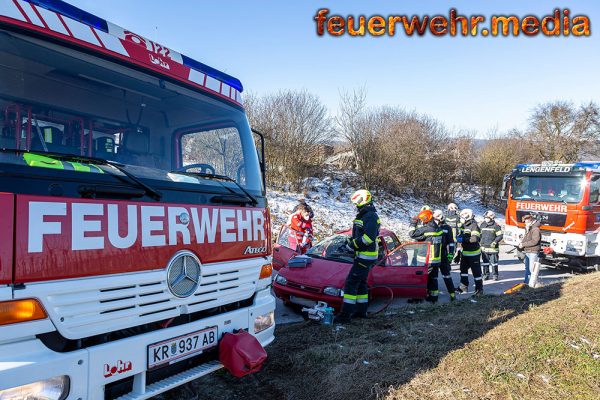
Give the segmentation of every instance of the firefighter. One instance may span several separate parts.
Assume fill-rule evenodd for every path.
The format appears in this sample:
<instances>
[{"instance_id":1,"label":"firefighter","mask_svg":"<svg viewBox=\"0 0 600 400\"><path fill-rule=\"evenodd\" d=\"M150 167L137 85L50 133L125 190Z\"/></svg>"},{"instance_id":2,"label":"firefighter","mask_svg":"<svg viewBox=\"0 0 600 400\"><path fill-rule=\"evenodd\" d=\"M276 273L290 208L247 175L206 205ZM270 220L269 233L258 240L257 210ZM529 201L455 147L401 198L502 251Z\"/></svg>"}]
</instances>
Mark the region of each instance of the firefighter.
<instances>
[{"instance_id":1,"label":"firefighter","mask_svg":"<svg viewBox=\"0 0 600 400\"><path fill-rule=\"evenodd\" d=\"M377 239L379 235L380 220L372 201L372 194L366 190L358 190L351 197L351 201L357 208L357 214L353 222L352 235L348 242L347 247L354 252L354 259L352 267L345 281L343 303L340 313L335 319L335 323L349 323L353 317L360 318L367 318L368 298L368 291L367 280L370 269L376 264L378 257L378 246Z\"/></svg>"},{"instance_id":2,"label":"firefighter","mask_svg":"<svg viewBox=\"0 0 600 400\"><path fill-rule=\"evenodd\" d=\"M460 258L460 267L461 281L460 286L457 292L464 293L468 291L469 281L469 276L468 272L470 268L475 282L475 288L474 297L483 294L483 285L481 273L481 254L480 241L481 233L478 225L474 217L473 211L469 209L465 209L460 212L460 223L458 239L462 246L462 254Z\"/></svg>"},{"instance_id":3,"label":"firefighter","mask_svg":"<svg viewBox=\"0 0 600 400\"><path fill-rule=\"evenodd\" d=\"M445 222L452 230L453 241L451 245L450 253L455 255L456 251L457 231L459 223L458 206L454 203L450 203L447 207L447 213L445 217Z\"/></svg>"},{"instance_id":4,"label":"firefighter","mask_svg":"<svg viewBox=\"0 0 600 400\"><path fill-rule=\"evenodd\" d=\"M443 236L443 232L441 228L433 219L433 214L431 210L422 210L417 217L412 219L412 224L409 233L410 237L416 241L426 241L430 243L427 286L428 294L426 301L433 303L437 302L439 296L438 283L438 277L442 254ZM420 222L422 225L418 226ZM416 258L419 260L419 256Z\"/></svg>"},{"instance_id":5,"label":"firefighter","mask_svg":"<svg viewBox=\"0 0 600 400\"><path fill-rule=\"evenodd\" d=\"M290 234L290 242L299 254L303 254L311 247L312 239L312 233L313 229L311 215L311 211L308 206L304 204L301 204L297 206L295 211L290 218L289 226L292 232Z\"/></svg>"},{"instance_id":6,"label":"firefighter","mask_svg":"<svg viewBox=\"0 0 600 400\"><path fill-rule=\"evenodd\" d=\"M484 221L480 224L481 238L482 261L483 279L487 280L491 278L490 273L490 268L495 282L499 280L498 266L499 254L499 244L503 237L502 229L495 220L495 212L487 210L484 216Z\"/></svg>"},{"instance_id":7,"label":"firefighter","mask_svg":"<svg viewBox=\"0 0 600 400\"><path fill-rule=\"evenodd\" d=\"M451 301L455 301L455 287L451 275L451 269L450 265L453 259L454 255L452 251L454 250L454 239L452 229L446 222L442 210L435 210L433 215L434 220L443 231L442 252L441 257L440 270Z\"/></svg>"}]
</instances>

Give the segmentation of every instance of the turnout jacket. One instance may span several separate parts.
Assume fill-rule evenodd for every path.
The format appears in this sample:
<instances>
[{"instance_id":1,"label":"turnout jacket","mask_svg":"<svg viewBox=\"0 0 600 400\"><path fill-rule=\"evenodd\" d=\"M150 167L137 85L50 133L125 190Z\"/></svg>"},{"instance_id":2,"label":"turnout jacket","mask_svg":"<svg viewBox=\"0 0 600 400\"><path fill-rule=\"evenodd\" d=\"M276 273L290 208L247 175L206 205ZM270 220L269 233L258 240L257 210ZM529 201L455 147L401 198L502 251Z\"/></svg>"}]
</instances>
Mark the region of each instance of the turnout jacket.
<instances>
[{"instance_id":1,"label":"turnout jacket","mask_svg":"<svg viewBox=\"0 0 600 400\"><path fill-rule=\"evenodd\" d=\"M479 226L481 233L481 248L483 252L490 253L498 253L499 251L498 246L503 237L502 228L493 220L488 223L484 220Z\"/></svg>"},{"instance_id":2,"label":"turnout jacket","mask_svg":"<svg viewBox=\"0 0 600 400\"><path fill-rule=\"evenodd\" d=\"M359 209L359 211L353 222L352 235L351 241L354 248L356 258L372 261L376 261L378 257L378 245L377 240L379 235L380 223L380 219L373 204L367 204Z\"/></svg>"},{"instance_id":3,"label":"turnout jacket","mask_svg":"<svg viewBox=\"0 0 600 400\"><path fill-rule=\"evenodd\" d=\"M438 226L442 229L443 234L442 237L443 238L442 243L442 259L448 255L449 251L449 246L455 243L454 236L452 229L447 223L443 222Z\"/></svg>"},{"instance_id":4,"label":"turnout jacket","mask_svg":"<svg viewBox=\"0 0 600 400\"><path fill-rule=\"evenodd\" d=\"M431 220L432 221L417 227L418 221L413 223L413 224L409 230L409 234L411 238L417 241L425 241L430 243L430 247L429 264L438 264L441 262L443 242L444 242L444 233L442 229L435 221ZM424 262L424 257L418 255L417 258L419 261Z\"/></svg>"},{"instance_id":5,"label":"turnout jacket","mask_svg":"<svg viewBox=\"0 0 600 400\"><path fill-rule=\"evenodd\" d=\"M460 225L460 221L458 213L455 211L449 211L446 216L445 218L445 222L451 229L453 236L453 241L456 242L457 236L457 229Z\"/></svg>"},{"instance_id":6,"label":"turnout jacket","mask_svg":"<svg viewBox=\"0 0 600 400\"><path fill-rule=\"evenodd\" d=\"M481 252L480 244L481 232L477 223L475 219L467 220L462 226L460 230L462 239L462 255L467 257L472 256L480 256Z\"/></svg>"},{"instance_id":7,"label":"turnout jacket","mask_svg":"<svg viewBox=\"0 0 600 400\"><path fill-rule=\"evenodd\" d=\"M446 216L445 219L446 224L455 229L458 227L459 223L459 217L457 212L455 211L449 211Z\"/></svg>"}]
</instances>

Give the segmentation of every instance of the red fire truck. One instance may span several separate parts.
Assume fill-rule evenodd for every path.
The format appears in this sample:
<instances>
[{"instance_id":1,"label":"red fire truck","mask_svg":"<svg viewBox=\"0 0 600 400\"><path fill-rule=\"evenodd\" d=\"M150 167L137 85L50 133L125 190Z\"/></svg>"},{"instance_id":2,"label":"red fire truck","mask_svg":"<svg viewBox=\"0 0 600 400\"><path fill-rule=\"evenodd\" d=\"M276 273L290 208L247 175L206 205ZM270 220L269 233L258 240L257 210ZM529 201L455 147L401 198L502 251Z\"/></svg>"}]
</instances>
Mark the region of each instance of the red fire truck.
<instances>
[{"instance_id":1,"label":"red fire truck","mask_svg":"<svg viewBox=\"0 0 600 400\"><path fill-rule=\"evenodd\" d=\"M264 152L254 144L264 144L251 130L242 104L242 85L237 79L59 0L0 0L0 281L0 399L145 399L218 369L217 343L225 332L248 330L264 347L273 340L275 300L271 293L271 235L264 176Z\"/></svg>"},{"instance_id":2,"label":"red fire truck","mask_svg":"<svg viewBox=\"0 0 600 400\"><path fill-rule=\"evenodd\" d=\"M505 180L504 198L507 202L504 240L506 244L518 245L524 234L523 216L530 214L535 216L541 225L543 252L540 260L546 264L586 270L597 269L600 262L599 234L600 230L600 162L583 162L568 164L547 162L540 164L519 164Z\"/></svg>"}]
</instances>

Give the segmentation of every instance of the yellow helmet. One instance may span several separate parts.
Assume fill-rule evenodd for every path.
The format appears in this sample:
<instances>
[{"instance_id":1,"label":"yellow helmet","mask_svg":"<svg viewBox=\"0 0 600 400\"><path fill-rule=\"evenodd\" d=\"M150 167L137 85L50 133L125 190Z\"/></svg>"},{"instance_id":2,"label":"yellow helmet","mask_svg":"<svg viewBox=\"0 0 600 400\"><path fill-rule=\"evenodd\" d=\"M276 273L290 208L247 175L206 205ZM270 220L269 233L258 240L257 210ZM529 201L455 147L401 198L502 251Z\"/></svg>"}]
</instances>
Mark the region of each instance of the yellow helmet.
<instances>
[{"instance_id":1,"label":"yellow helmet","mask_svg":"<svg viewBox=\"0 0 600 400\"><path fill-rule=\"evenodd\" d=\"M361 207L372 202L372 197L371 193L367 190L357 190L351 197L351 199L352 203L356 205L357 207Z\"/></svg>"}]
</instances>

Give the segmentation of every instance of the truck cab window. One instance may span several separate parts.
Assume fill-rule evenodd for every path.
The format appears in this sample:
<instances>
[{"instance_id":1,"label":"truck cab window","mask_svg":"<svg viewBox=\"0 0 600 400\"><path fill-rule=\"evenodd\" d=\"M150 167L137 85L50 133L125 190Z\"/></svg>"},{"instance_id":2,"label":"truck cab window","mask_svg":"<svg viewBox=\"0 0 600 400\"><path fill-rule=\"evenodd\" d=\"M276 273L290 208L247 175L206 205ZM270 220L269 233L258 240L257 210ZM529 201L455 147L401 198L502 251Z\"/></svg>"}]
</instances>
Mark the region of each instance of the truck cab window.
<instances>
[{"instance_id":1,"label":"truck cab window","mask_svg":"<svg viewBox=\"0 0 600 400\"><path fill-rule=\"evenodd\" d=\"M598 203L600 195L600 175L593 175L591 179L590 190L590 194L589 203L592 204Z\"/></svg>"}]
</instances>

